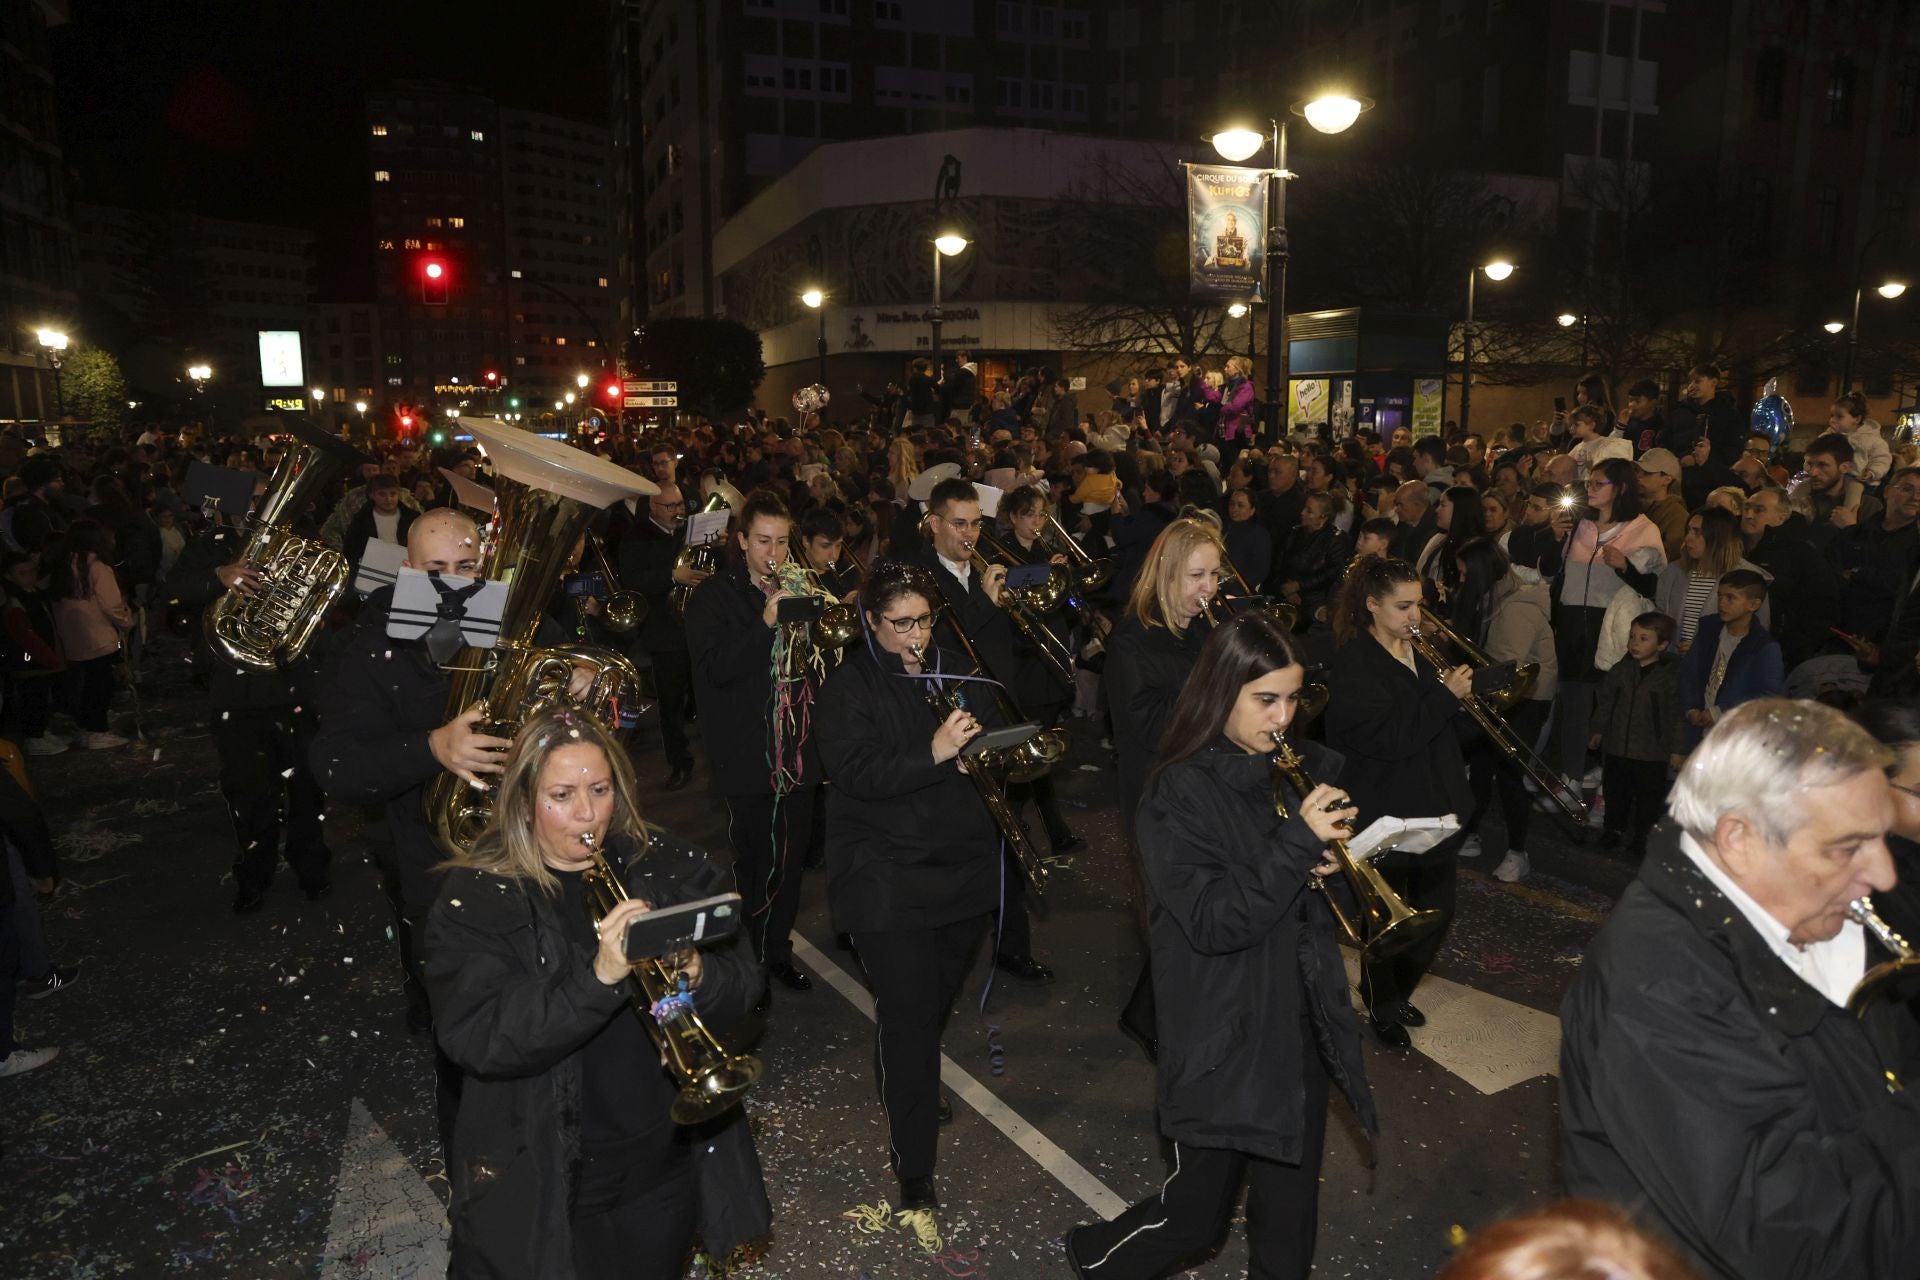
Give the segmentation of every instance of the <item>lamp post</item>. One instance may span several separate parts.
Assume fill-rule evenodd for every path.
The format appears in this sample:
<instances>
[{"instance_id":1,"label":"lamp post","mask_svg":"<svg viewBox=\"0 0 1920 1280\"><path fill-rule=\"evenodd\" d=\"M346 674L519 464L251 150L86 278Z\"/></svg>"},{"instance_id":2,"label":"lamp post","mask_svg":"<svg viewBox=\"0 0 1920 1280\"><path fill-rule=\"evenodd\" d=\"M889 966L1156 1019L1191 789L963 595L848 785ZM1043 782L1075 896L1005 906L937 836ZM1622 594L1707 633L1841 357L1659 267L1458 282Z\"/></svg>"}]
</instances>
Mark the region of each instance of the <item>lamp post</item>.
<instances>
[{"instance_id":1,"label":"lamp post","mask_svg":"<svg viewBox=\"0 0 1920 1280\"><path fill-rule=\"evenodd\" d=\"M39 328L35 334L54 375L56 398L56 416L64 418L64 400L62 374L63 353L68 349L70 339L64 332L48 328Z\"/></svg>"},{"instance_id":2,"label":"lamp post","mask_svg":"<svg viewBox=\"0 0 1920 1280\"><path fill-rule=\"evenodd\" d=\"M825 386L827 374L828 341L826 331L826 314L824 308L825 294L821 289L814 287L808 289L799 296L804 305L818 313L818 333L817 346L818 366L817 381ZM936 254L936 282L938 278L938 254ZM939 288L936 283L936 299Z\"/></svg>"},{"instance_id":3,"label":"lamp post","mask_svg":"<svg viewBox=\"0 0 1920 1280\"><path fill-rule=\"evenodd\" d=\"M1472 269L1469 274L1465 323L1463 327L1463 360L1460 417L1460 428L1463 435L1469 431L1472 358L1473 316L1477 275L1484 271L1490 280L1497 282L1506 280L1514 270L1512 264L1502 260L1495 260Z\"/></svg>"},{"instance_id":4,"label":"lamp post","mask_svg":"<svg viewBox=\"0 0 1920 1280\"><path fill-rule=\"evenodd\" d=\"M1841 395L1845 395L1852 390L1853 374L1859 324L1861 302L1864 289L1864 284L1857 284L1853 301L1851 323L1847 327L1848 338ZM1889 280L1877 286L1875 292L1887 300L1896 299L1904 293L1907 287L1904 281ZM1830 323L1827 327L1829 332L1837 332Z\"/></svg>"},{"instance_id":5,"label":"lamp post","mask_svg":"<svg viewBox=\"0 0 1920 1280\"><path fill-rule=\"evenodd\" d=\"M1290 252L1286 226L1286 181L1292 176L1286 168L1288 136L1286 119L1270 119L1268 135L1243 127L1230 128L1214 135L1211 141L1219 155L1235 164L1250 157L1270 141L1273 154L1267 196L1267 239L1264 260L1266 302L1269 307L1267 377L1271 428L1283 432L1285 407L1290 379L1290 353L1285 337L1287 268ZM1375 104L1369 99L1331 93L1291 105L1290 112L1302 116L1316 131L1332 134L1343 132Z\"/></svg>"},{"instance_id":6,"label":"lamp post","mask_svg":"<svg viewBox=\"0 0 1920 1280\"><path fill-rule=\"evenodd\" d=\"M1237 301L1228 306L1228 315L1235 319L1248 318L1248 356L1250 367L1256 356L1256 323L1252 317L1253 303L1244 301Z\"/></svg>"},{"instance_id":7,"label":"lamp post","mask_svg":"<svg viewBox=\"0 0 1920 1280\"><path fill-rule=\"evenodd\" d=\"M933 239L933 299L930 317L931 331L931 353L934 375L937 381L940 375L942 350L941 345L942 323L942 258L957 255L969 247L970 241L956 232L949 231Z\"/></svg>"}]
</instances>

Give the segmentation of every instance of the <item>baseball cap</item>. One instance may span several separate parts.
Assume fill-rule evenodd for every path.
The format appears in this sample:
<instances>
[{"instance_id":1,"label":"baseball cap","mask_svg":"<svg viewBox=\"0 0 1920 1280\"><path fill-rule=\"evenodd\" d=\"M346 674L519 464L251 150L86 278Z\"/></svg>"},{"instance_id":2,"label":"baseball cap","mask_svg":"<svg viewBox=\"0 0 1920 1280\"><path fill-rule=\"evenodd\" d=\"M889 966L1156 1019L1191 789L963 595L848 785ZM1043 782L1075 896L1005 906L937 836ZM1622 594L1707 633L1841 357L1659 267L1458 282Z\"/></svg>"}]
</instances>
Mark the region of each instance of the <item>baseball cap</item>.
<instances>
[{"instance_id":1,"label":"baseball cap","mask_svg":"<svg viewBox=\"0 0 1920 1280\"><path fill-rule=\"evenodd\" d=\"M1681 477L1681 465L1674 453L1667 449L1655 447L1646 451L1637 459L1636 464L1641 471L1652 473L1664 474L1676 480Z\"/></svg>"}]
</instances>

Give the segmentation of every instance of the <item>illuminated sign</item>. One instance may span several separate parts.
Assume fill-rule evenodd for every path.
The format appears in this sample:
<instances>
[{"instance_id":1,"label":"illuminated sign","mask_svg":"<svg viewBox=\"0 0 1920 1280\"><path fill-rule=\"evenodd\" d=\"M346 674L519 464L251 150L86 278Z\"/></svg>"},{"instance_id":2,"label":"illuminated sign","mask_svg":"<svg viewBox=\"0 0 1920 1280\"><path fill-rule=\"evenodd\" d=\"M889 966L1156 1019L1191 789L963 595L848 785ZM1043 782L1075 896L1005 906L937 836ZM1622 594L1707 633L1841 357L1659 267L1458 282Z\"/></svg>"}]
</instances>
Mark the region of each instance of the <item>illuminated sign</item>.
<instances>
[{"instance_id":1,"label":"illuminated sign","mask_svg":"<svg viewBox=\"0 0 1920 1280\"><path fill-rule=\"evenodd\" d=\"M265 408L269 410L281 410L299 412L306 410L306 402L303 398L271 397L265 401Z\"/></svg>"},{"instance_id":2,"label":"illuminated sign","mask_svg":"<svg viewBox=\"0 0 1920 1280\"><path fill-rule=\"evenodd\" d=\"M262 387L305 386L305 379L301 348L301 334L297 331L258 331Z\"/></svg>"}]
</instances>

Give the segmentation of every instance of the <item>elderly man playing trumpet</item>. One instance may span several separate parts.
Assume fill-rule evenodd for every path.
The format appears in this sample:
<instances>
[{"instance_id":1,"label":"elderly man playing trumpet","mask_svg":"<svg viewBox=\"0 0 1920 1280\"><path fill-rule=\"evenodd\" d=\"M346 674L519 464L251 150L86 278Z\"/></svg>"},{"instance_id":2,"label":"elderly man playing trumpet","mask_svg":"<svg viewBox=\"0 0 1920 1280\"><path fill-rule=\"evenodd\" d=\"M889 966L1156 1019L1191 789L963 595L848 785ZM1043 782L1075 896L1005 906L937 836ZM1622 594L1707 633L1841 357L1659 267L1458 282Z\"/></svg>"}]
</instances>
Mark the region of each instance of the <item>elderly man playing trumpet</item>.
<instances>
[{"instance_id":1,"label":"elderly man playing trumpet","mask_svg":"<svg viewBox=\"0 0 1920 1280\"><path fill-rule=\"evenodd\" d=\"M1765 698L1744 705L1716 724L1684 766L1640 873L1596 940L1562 1007L1562 1168L1571 1193L1614 1201L1683 1246L1705 1275L1745 1280L1920 1276L1920 1050L1913 1013L1892 998L1890 951L1904 946L1873 930L1869 894L1891 888L1896 878L1884 837L1892 815L1884 748L1839 713L1813 702Z\"/></svg>"}]
</instances>

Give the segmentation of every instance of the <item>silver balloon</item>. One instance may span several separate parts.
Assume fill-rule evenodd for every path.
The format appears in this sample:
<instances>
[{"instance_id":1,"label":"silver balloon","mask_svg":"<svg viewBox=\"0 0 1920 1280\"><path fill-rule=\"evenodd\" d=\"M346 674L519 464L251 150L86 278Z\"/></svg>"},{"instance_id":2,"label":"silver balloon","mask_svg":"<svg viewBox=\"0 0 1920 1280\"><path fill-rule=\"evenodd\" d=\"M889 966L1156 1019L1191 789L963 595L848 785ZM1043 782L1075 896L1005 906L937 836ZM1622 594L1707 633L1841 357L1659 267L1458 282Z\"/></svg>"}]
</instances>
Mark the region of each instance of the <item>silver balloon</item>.
<instances>
[{"instance_id":1,"label":"silver balloon","mask_svg":"<svg viewBox=\"0 0 1920 1280\"><path fill-rule=\"evenodd\" d=\"M1762 395L1753 406L1750 418L1751 429L1756 432L1764 432L1776 448L1785 444L1791 433L1794 421L1791 403L1778 392L1778 378L1769 378Z\"/></svg>"},{"instance_id":2,"label":"silver balloon","mask_svg":"<svg viewBox=\"0 0 1920 1280\"><path fill-rule=\"evenodd\" d=\"M792 402L796 410L803 414L817 413L825 408L830 402L830 393L827 387L821 384L815 383L801 388L794 393Z\"/></svg>"}]
</instances>

